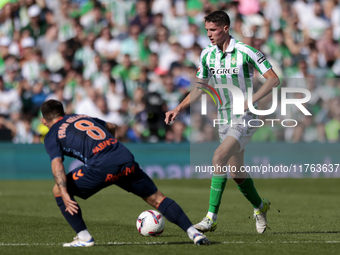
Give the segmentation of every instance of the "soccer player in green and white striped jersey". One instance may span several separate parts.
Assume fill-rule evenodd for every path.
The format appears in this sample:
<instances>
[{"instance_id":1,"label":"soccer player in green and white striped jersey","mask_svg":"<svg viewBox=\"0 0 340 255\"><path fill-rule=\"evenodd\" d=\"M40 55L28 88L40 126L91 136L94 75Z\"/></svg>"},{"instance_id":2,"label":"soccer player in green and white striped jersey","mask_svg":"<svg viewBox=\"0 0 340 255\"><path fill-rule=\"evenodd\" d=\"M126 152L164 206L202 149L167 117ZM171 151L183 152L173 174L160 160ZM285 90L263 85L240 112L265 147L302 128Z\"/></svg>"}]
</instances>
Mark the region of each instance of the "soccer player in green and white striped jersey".
<instances>
[{"instance_id":1,"label":"soccer player in green and white striped jersey","mask_svg":"<svg viewBox=\"0 0 340 255\"><path fill-rule=\"evenodd\" d=\"M237 41L229 34L230 20L228 14L222 11L216 11L205 16L205 27L207 31L207 35L212 43L202 51L197 76L199 82L207 84L211 78L213 85L231 84L239 88L242 92L245 99L248 98L248 88L253 88L252 79L255 67L266 80L266 81L258 91L252 95L252 102L256 109L256 102L271 92L273 87L279 86L279 80L268 61L262 53L255 49L241 42ZM233 115L233 95L227 88L216 88L222 102L218 109L218 118L226 120L234 125L226 124L219 126L219 134L221 143L214 153L212 161L215 168L215 172L212 177L208 212L206 217L194 227L203 232L216 230L217 224L217 215L221 201L222 196L227 180L227 174L221 171L216 171L217 166L222 166L229 165L238 171L229 173L237 184L239 189L251 204L254 208L254 215L256 219L256 228L258 233L262 233L266 230L267 224L267 220L266 215L271 203L266 199L261 199L256 190L252 178L245 172L241 172L240 169L244 164L244 150L245 146L250 140L256 129L246 125L235 125L235 123L246 123L250 120L259 118L248 111L248 101L244 102L245 111L244 115ZM201 87L200 83L196 83L196 86L184 100L173 110L166 113L165 122L168 124L175 119L178 113L195 101L201 96L202 90L196 87ZM252 125L258 125L253 122Z\"/></svg>"}]
</instances>

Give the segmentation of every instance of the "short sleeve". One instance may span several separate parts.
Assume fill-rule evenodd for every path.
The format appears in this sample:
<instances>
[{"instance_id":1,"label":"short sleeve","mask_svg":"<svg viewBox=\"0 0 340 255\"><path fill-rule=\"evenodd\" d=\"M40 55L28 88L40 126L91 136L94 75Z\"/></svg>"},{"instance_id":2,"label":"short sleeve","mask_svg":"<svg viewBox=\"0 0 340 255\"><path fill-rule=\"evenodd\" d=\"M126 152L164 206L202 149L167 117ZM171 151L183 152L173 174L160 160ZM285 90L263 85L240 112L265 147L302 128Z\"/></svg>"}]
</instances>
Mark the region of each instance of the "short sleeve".
<instances>
[{"instance_id":1,"label":"short sleeve","mask_svg":"<svg viewBox=\"0 0 340 255\"><path fill-rule=\"evenodd\" d=\"M52 161L56 158L62 158L63 161L64 159L63 153L61 145L57 139L57 136L50 135L46 135L44 142L45 146L45 148L50 157L51 162Z\"/></svg>"},{"instance_id":2,"label":"short sleeve","mask_svg":"<svg viewBox=\"0 0 340 255\"><path fill-rule=\"evenodd\" d=\"M258 70L261 75L262 75L272 68L271 64L270 63L266 58L263 53L251 47L248 47L252 49L251 50L248 55L249 57L248 61L252 66Z\"/></svg>"},{"instance_id":3,"label":"short sleeve","mask_svg":"<svg viewBox=\"0 0 340 255\"><path fill-rule=\"evenodd\" d=\"M212 75L206 62L207 57L208 53L207 51L203 50L200 57L198 70L197 71L196 77L200 79L210 79Z\"/></svg>"}]
</instances>

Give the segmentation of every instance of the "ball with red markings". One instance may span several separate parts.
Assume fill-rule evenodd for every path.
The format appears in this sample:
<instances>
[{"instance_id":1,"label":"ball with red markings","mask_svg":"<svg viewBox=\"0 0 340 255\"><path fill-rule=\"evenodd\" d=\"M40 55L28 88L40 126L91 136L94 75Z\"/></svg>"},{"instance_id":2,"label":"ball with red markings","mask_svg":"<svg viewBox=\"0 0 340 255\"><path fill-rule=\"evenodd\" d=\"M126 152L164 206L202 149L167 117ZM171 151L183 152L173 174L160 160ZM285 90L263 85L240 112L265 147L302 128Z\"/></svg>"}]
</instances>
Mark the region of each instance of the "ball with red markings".
<instances>
[{"instance_id":1,"label":"ball with red markings","mask_svg":"<svg viewBox=\"0 0 340 255\"><path fill-rule=\"evenodd\" d=\"M138 216L136 224L137 229L140 234L144 236L157 236L161 234L164 230L165 226L165 222L164 218L158 211L152 210L148 210L143 212Z\"/></svg>"}]
</instances>

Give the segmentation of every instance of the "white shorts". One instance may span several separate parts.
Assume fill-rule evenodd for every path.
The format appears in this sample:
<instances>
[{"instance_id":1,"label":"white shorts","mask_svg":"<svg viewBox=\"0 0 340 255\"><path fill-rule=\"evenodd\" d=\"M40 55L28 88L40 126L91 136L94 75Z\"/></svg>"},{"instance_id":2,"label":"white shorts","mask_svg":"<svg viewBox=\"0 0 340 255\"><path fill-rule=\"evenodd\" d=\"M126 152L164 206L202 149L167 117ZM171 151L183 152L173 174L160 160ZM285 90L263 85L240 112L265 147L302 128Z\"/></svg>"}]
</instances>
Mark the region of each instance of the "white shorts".
<instances>
[{"instance_id":1,"label":"white shorts","mask_svg":"<svg viewBox=\"0 0 340 255\"><path fill-rule=\"evenodd\" d=\"M240 146L240 150L238 152L243 151L247 143L251 140L252 135L256 132L257 128L258 127L250 127L253 126L260 126L260 122L258 120L254 119L253 119L253 115L244 115L241 117L237 118L233 118L230 123L222 125L219 126L219 136L221 144L224 140L225 140L227 136L231 136L235 138L239 142ZM251 126L247 125L249 120L252 120L250 124Z\"/></svg>"}]
</instances>

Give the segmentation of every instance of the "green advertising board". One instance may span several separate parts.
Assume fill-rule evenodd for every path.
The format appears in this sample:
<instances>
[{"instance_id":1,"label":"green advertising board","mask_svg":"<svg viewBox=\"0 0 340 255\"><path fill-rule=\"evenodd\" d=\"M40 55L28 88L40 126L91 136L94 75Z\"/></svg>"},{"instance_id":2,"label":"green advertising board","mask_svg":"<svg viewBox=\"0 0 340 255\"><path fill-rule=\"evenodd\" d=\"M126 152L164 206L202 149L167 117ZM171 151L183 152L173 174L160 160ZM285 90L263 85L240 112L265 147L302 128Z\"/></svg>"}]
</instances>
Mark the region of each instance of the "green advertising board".
<instances>
[{"instance_id":1,"label":"green advertising board","mask_svg":"<svg viewBox=\"0 0 340 255\"><path fill-rule=\"evenodd\" d=\"M246 146L245 161L245 171L249 172L254 178L324 178L322 177L335 178L340 177L339 158L338 153L340 150L340 144L321 144L317 143L313 144L303 143L294 144L282 143L251 143ZM147 174L153 178L159 179L188 178L210 178L212 173L211 160L218 143L193 144L186 143L178 144L167 144L159 143L157 144L125 144L134 154L136 160ZM0 179L53 179L48 156L43 145L17 145L4 143L0 145ZM80 166L82 162L66 157L64 163L67 172Z\"/></svg>"}]
</instances>

